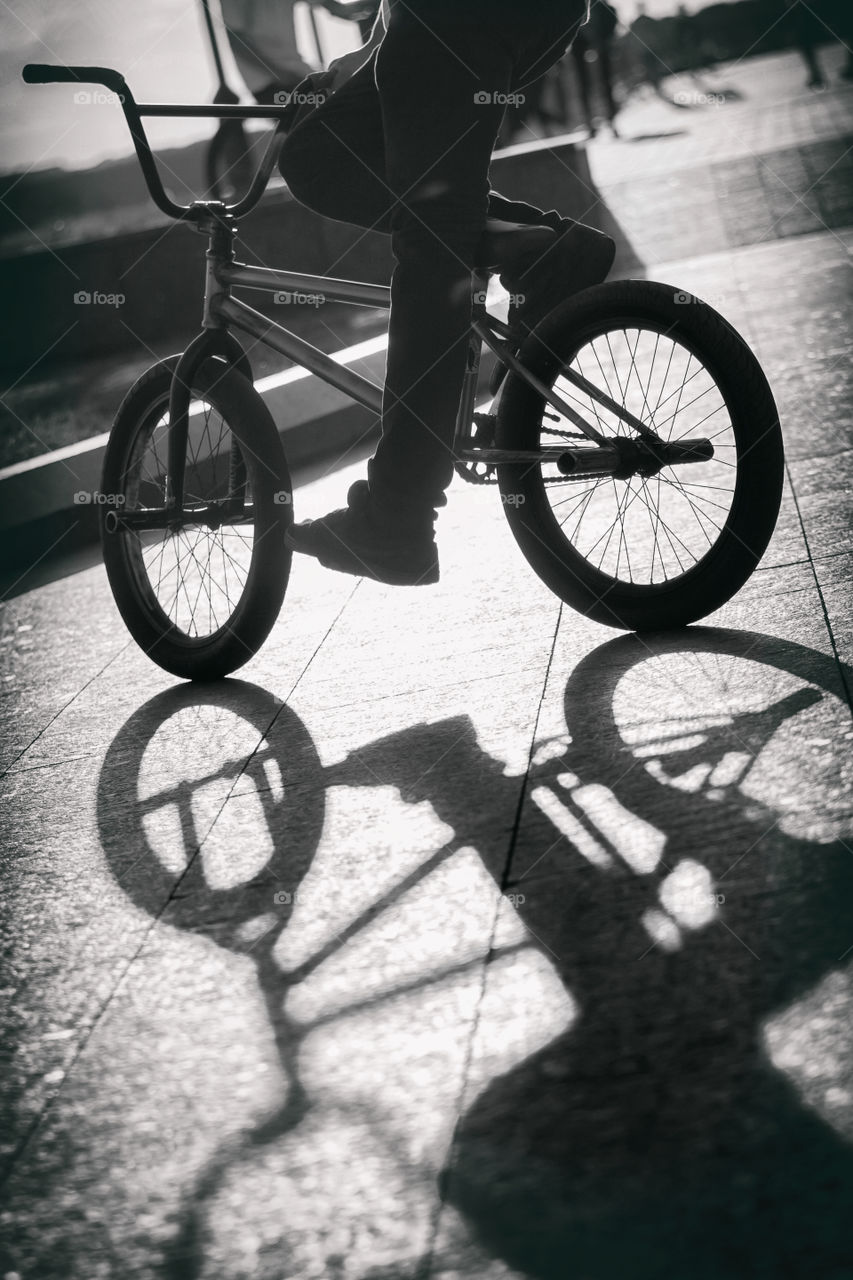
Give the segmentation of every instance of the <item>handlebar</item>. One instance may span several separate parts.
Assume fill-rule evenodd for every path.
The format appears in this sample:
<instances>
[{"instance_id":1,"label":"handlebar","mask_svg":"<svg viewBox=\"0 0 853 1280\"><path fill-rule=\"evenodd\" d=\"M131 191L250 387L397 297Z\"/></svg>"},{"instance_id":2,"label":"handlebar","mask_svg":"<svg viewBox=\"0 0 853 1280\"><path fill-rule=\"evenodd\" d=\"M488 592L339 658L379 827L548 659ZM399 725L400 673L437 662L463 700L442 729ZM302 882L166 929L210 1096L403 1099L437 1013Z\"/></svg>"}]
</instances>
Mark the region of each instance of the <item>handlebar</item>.
<instances>
[{"instance_id":1,"label":"handlebar","mask_svg":"<svg viewBox=\"0 0 853 1280\"><path fill-rule=\"evenodd\" d=\"M21 77L28 83L76 82L87 83L99 83L112 90L118 92L127 87L123 76L118 72L109 68L82 66L69 66L46 64L25 64Z\"/></svg>"},{"instance_id":2,"label":"handlebar","mask_svg":"<svg viewBox=\"0 0 853 1280\"><path fill-rule=\"evenodd\" d=\"M181 205L171 199L164 187L142 121L142 117L200 117L274 120L278 122L263 158L245 196L235 204L224 206L224 211L236 219L244 216L259 202L271 175L283 137L283 130L292 108L289 103L253 106L205 104L201 105L137 103L123 76L115 69L93 66L69 66L45 64L26 64L22 70L22 78L28 84L63 83L100 84L114 94L124 113L148 190L156 205L170 217L180 220L196 220L204 210L202 205Z\"/></svg>"}]
</instances>

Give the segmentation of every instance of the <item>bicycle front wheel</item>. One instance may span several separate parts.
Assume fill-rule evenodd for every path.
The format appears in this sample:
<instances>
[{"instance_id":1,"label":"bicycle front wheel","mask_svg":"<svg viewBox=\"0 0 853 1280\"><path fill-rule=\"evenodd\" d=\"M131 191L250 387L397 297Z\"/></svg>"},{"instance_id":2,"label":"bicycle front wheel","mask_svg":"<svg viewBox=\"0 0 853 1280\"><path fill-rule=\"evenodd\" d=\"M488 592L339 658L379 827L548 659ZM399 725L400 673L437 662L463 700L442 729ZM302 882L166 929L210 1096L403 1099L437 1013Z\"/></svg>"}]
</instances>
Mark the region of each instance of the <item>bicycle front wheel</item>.
<instances>
[{"instance_id":1,"label":"bicycle front wheel","mask_svg":"<svg viewBox=\"0 0 853 1280\"><path fill-rule=\"evenodd\" d=\"M272 417L249 381L220 360L206 360L195 376L185 463L184 500L180 517L169 524L149 515L166 509L169 393L178 357L171 357L148 370L131 389L119 410L106 450L102 482L101 532L105 566L116 604L132 636L153 661L174 675L197 680L219 679L241 666L259 649L277 619L286 588L292 559L283 539L292 518L292 489L284 454Z\"/></svg>"},{"instance_id":2,"label":"bicycle front wheel","mask_svg":"<svg viewBox=\"0 0 853 1280\"><path fill-rule=\"evenodd\" d=\"M754 571L772 536L781 500L784 458L776 405L759 363L734 329L711 307L665 284L627 281L589 289L553 312L523 347L520 359L605 439L640 438L635 429L565 375L576 373L655 432L664 445L703 438L713 445L713 458L662 467L656 474L603 475L572 478L559 472L556 455L537 463L504 463L497 468L507 519L528 562L557 596L597 622L629 630L674 628L702 618L729 600ZM499 409L496 442L500 449L535 451L545 446L570 447L583 439L576 424L553 409L542 395L516 375L509 379Z\"/></svg>"}]
</instances>

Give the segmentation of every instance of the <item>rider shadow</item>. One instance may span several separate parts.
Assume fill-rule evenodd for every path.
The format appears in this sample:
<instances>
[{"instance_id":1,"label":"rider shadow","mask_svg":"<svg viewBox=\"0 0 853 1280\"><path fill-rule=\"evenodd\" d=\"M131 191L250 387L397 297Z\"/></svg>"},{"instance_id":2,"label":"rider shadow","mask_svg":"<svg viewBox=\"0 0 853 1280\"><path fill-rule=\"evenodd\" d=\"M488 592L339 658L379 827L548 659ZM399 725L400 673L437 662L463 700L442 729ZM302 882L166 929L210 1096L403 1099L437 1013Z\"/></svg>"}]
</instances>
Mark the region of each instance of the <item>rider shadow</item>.
<instances>
[{"instance_id":1,"label":"rider shadow","mask_svg":"<svg viewBox=\"0 0 853 1280\"><path fill-rule=\"evenodd\" d=\"M581 1013L571 1030L485 1088L460 1123L444 1192L490 1252L529 1276L641 1280L662 1275L708 1277L848 1274L853 1252L845 1208L853 1195L850 1117L838 1040L846 1041L844 957L851 955L851 846L824 829L819 841L798 836L742 787L751 764L790 718L817 706L825 694L805 685L707 730L701 743L686 735L675 749L634 766L611 709L618 682L649 653L649 640L631 637L607 644L579 665L566 690L567 719L575 740L557 766L605 784L627 815L641 816L666 837L657 867L630 868L598 830L599 847L613 859L606 872L575 854L538 881L523 876L524 866L551 842L550 831L532 829L516 850L522 915L553 958ZM806 650L757 636L695 630L653 646L655 655L691 649L746 656L844 695L834 663ZM673 790L672 781L691 779L704 757L707 764L735 764L730 785ZM799 1089L774 1064L771 1055L798 1080ZM800 999L806 1012L787 1012Z\"/></svg>"},{"instance_id":2,"label":"rider shadow","mask_svg":"<svg viewBox=\"0 0 853 1280\"><path fill-rule=\"evenodd\" d=\"M706 731L704 743L686 739L656 762L637 764L612 711L618 681L651 652L650 641L627 638L603 645L580 664L567 684L565 702L571 740L527 776L526 789L544 788L589 828L571 787L579 782L608 789L627 816L636 815L661 833L661 856L641 867L625 860L626 844L596 832L607 861L591 862L528 803L515 836L494 842L494 814L517 812L521 782L481 749L467 716L410 728L369 745L324 772L305 728L291 710L257 688L234 681L207 690L184 686L160 696L130 719L107 754L99 791L100 834L110 863L128 896L155 917L253 957L289 1090L284 1108L210 1160L184 1207L164 1274L187 1277L203 1271L205 1210L233 1163L299 1125L310 1107L310 1086L299 1075L299 1051L305 1032L282 1009L287 992L460 847L474 846L502 892L513 889L519 917L552 962L580 1012L570 1030L485 1087L459 1121L441 1191L488 1253L530 1277L623 1277L842 1274L850 1259L845 1210L853 1200L851 1149L823 1117L828 1108L809 1090L807 1100L771 1062L772 1019L834 975L853 940L846 904L853 888L853 859L842 839L806 839L789 833L736 783L687 792L670 785L702 764L702 755L755 757L787 721L837 690L837 668L810 650L749 634L695 629L653 645L654 652L742 655L810 683ZM272 841L272 856L238 890L210 888L199 857L189 856L182 874L157 866L143 814L127 812L121 797L134 789L145 745L177 709L228 706L261 736L247 763L231 759L224 772L260 798ZM284 975L272 956L320 840L326 786L375 786L379 778L412 804L427 800L454 835L447 845L360 915L299 970ZM807 1066L818 1034L834 1052L830 1032L817 1027L791 1030L785 1065ZM189 791L172 794L186 850L196 850L203 833L188 815ZM686 866L698 880L673 908L673 876ZM724 909L712 920L706 910L709 885L726 887ZM450 1260L456 1248L452 1224L439 1245ZM549 846L557 856L532 864Z\"/></svg>"}]
</instances>

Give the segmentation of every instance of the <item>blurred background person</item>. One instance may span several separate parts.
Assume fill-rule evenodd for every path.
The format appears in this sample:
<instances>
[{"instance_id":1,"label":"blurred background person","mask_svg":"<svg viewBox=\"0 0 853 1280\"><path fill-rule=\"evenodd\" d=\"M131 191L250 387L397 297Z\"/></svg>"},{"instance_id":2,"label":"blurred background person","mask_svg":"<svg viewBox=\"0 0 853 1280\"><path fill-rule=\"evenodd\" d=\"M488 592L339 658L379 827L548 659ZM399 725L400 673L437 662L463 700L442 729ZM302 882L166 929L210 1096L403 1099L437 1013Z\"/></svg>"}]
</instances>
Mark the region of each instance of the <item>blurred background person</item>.
<instances>
[{"instance_id":1,"label":"blurred background person","mask_svg":"<svg viewBox=\"0 0 853 1280\"><path fill-rule=\"evenodd\" d=\"M638 70L641 84L648 85L658 97L669 105L680 107L688 105L674 99L663 90L662 81L672 73L672 68L666 64L659 55L658 48L657 24L646 12L645 5L641 3L637 8L637 15L629 28L629 42L630 54Z\"/></svg>"},{"instance_id":2,"label":"blurred background person","mask_svg":"<svg viewBox=\"0 0 853 1280\"><path fill-rule=\"evenodd\" d=\"M596 132L594 101L596 90L601 99L605 117L613 135L617 136L615 121L618 109L615 101L613 87L612 47L619 20L616 9L606 0L592 0L588 22L581 28L571 48L585 125L591 138Z\"/></svg>"},{"instance_id":3,"label":"blurred background person","mask_svg":"<svg viewBox=\"0 0 853 1280\"><path fill-rule=\"evenodd\" d=\"M816 90L824 89L827 85L817 54L817 46L819 35L816 21L812 11L799 0L784 0L786 15L786 22L792 43L802 56L808 73L807 87Z\"/></svg>"},{"instance_id":4,"label":"blurred background person","mask_svg":"<svg viewBox=\"0 0 853 1280\"><path fill-rule=\"evenodd\" d=\"M313 67L299 50L294 9L299 0L220 0L221 16L236 66L247 88L256 102L263 105L281 102L325 59L317 26L313 19L313 7L321 6L335 16L358 22L363 38L369 38L381 0L309 0L317 61ZM229 200L247 188L253 173L252 141L242 120L222 120L211 143L206 160L209 191L216 199ZM219 87L213 99L216 104L237 104L240 96L226 82L222 54L211 10L211 0L201 0Z\"/></svg>"},{"instance_id":5,"label":"blurred background person","mask_svg":"<svg viewBox=\"0 0 853 1280\"><path fill-rule=\"evenodd\" d=\"M316 25L312 23L317 50L317 64L310 65L299 51L294 10L299 0L219 0L231 50L240 73L247 87L258 103L272 103L276 93L291 91L325 59ZM369 39L381 0L306 0L313 8L322 7L334 16L357 22L363 40Z\"/></svg>"},{"instance_id":6,"label":"blurred background person","mask_svg":"<svg viewBox=\"0 0 853 1280\"><path fill-rule=\"evenodd\" d=\"M241 76L250 92L258 103L272 103L277 92L291 91L315 68L305 61L298 49L294 15L296 0L219 0L231 50Z\"/></svg>"}]
</instances>

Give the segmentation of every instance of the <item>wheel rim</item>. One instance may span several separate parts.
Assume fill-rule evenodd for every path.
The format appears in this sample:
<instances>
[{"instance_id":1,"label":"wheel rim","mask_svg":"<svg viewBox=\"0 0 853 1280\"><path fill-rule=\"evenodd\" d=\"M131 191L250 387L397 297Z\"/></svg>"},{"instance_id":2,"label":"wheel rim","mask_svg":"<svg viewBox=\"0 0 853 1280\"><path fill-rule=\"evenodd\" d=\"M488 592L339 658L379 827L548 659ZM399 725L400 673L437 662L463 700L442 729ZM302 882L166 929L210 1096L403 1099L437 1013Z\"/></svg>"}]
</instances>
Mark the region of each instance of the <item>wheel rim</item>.
<instances>
[{"instance_id":1,"label":"wheel rim","mask_svg":"<svg viewBox=\"0 0 853 1280\"><path fill-rule=\"evenodd\" d=\"M236 614L247 595L259 536L256 517L247 523L223 525L217 528L198 522L173 530L140 533L121 530L122 550L139 595L156 626L174 642L194 648L205 646L233 628ZM241 496L248 505L253 501L252 458L246 458L224 417L205 398L192 403L183 501L186 508L198 508ZM133 438L123 476L124 512L165 505L168 426L168 394L155 405Z\"/></svg>"},{"instance_id":2,"label":"wheel rim","mask_svg":"<svg viewBox=\"0 0 853 1280\"><path fill-rule=\"evenodd\" d=\"M730 406L713 372L684 336L650 322L627 321L591 329L564 364L593 383L654 430L666 443L695 438L711 439L715 452L712 461L665 468L653 477L567 479L559 473L555 463L542 464L540 471L543 509L539 514L554 522L571 549L601 575L628 587L663 587L693 570L719 541L734 506L738 472L738 444ZM637 438L634 430L559 373L552 383L555 390L606 438ZM541 445L570 444L583 437L569 420L546 406L540 429Z\"/></svg>"}]
</instances>

